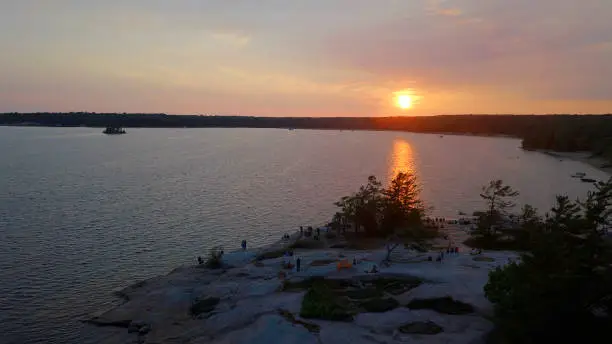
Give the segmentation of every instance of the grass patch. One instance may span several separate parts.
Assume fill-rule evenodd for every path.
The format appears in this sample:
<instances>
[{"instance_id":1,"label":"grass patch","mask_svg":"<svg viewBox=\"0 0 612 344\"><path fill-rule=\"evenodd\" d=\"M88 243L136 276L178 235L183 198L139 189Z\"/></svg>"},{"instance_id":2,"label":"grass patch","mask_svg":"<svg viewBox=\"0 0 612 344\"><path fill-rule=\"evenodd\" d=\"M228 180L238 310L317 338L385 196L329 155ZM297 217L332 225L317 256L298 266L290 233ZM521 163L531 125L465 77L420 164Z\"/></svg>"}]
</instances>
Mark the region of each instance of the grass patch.
<instances>
[{"instance_id":1,"label":"grass patch","mask_svg":"<svg viewBox=\"0 0 612 344\"><path fill-rule=\"evenodd\" d=\"M353 317L349 309L349 303L345 302L342 297L336 294L324 283L314 283L303 298L300 314L301 318L311 318L334 321L352 321Z\"/></svg>"},{"instance_id":2,"label":"grass patch","mask_svg":"<svg viewBox=\"0 0 612 344\"><path fill-rule=\"evenodd\" d=\"M287 321L291 323L300 325L307 329L309 332L314 333L319 333L320 331L320 326L316 324L306 322L296 319L294 315L288 311L287 310L279 309L278 311L279 315L286 319Z\"/></svg>"},{"instance_id":3,"label":"grass patch","mask_svg":"<svg viewBox=\"0 0 612 344\"><path fill-rule=\"evenodd\" d=\"M419 299L415 299L410 302L406 307L413 309L430 309L435 311L439 313L455 315L459 315L473 313L474 309L472 305L459 301L455 300L448 296L444 297L436 298Z\"/></svg>"},{"instance_id":4,"label":"grass patch","mask_svg":"<svg viewBox=\"0 0 612 344\"><path fill-rule=\"evenodd\" d=\"M197 316L203 313L208 313L214 310L217 304L219 303L220 299L216 297L211 297L207 298L201 299L196 299L194 303L190 306L190 315Z\"/></svg>"},{"instance_id":5,"label":"grass patch","mask_svg":"<svg viewBox=\"0 0 612 344\"><path fill-rule=\"evenodd\" d=\"M483 256L477 256L473 258L474 261L483 262L494 262L495 260L494 258Z\"/></svg>"},{"instance_id":6,"label":"grass patch","mask_svg":"<svg viewBox=\"0 0 612 344\"><path fill-rule=\"evenodd\" d=\"M435 323L431 321L425 321L423 322L419 321L410 323L400 326L398 330L402 333L407 334L417 334L434 335L443 332L443 328Z\"/></svg>"},{"instance_id":7,"label":"grass patch","mask_svg":"<svg viewBox=\"0 0 612 344\"><path fill-rule=\"evenodd\" d=\"M256 256L256 260L259 261L263 260L272 259L283 257L285 253L288 250L284 249L279 249L281 250L270 251L264 252Z\"/></svg>"},{"instance_id":8,"label":"grass patch","mask_svg":"<svg viewBox=\"0 0 612 344\"><path fill-rule=\"evenodd\" d=\"M324 247L325 246L323 242L319 240L315 240L304 239L294 242L292 245L288 246L292 249L319 249Z\"/></svg>"},{"instance_id":9,"label":"grass patch","mask_svg":"<svg viewBox=\"0 0 612 344\"><path fill-rule=\"evenodd\" d=\"M377 298L382 296L382 294L381 290L374 288L366 288L364 289L346 290L343 294L351 299L355 299L358 300L372 298Z\"/></svg>"},{"instance_id":10,"label":"grass patch","mask_svg":"<svg viewBox=\"0 0 612 344\"><path fill-rule=\"evenodd\" d=\"M418 278L404 277L406 278L381 278L368 281L379 290L395 295L399 295L407 291L417 287L422 284L422 280Z\"/></svg>"},{"instance_id":11,"label":"grass patch","mask_svg":"<svg viewBox=\"0 0 612 344\"><path fill-rule=\"evenodd\" d=\"M336 262L336 260L332 260L331 259L327 260L315 260L308 265L312 266L325 266Z\"/></svg>"},{"instance_id":12,"label":"grass patch","mask_svg":"<svg viewBox=\"0 0 612 344\"><path fill-rule=\"evenodd\" d=\"M467 264L463 264L460 266L462 266L474 269L480 269L480 267L476 265Z\"/></svg>"},{"instance_id":13,"label":"grass patch","mask_svg":"<svg viewBox=\"0 0 612 344\"><path fill-rule=\"evenodd\" d=\"M316 276L297 281L284 280L282 291L299 291L306 290L312 288L316 284L321 285L331 290L338 291L343 291L352 286L353 285L350 280L334 279L326 279L320 276Z\"/></svg>"},{"instance_id":14,"label":"grass patch","mask_svg":"<svg viewBox=\"0 0 612 344\"><path fill-rule=\"evenodd\" d=\"M359 305L368 312L380 313L389 311L398 307L400 302L392 298L375 298L373 299L367 300L360 303Z\"/></svg>"}]
</instances>

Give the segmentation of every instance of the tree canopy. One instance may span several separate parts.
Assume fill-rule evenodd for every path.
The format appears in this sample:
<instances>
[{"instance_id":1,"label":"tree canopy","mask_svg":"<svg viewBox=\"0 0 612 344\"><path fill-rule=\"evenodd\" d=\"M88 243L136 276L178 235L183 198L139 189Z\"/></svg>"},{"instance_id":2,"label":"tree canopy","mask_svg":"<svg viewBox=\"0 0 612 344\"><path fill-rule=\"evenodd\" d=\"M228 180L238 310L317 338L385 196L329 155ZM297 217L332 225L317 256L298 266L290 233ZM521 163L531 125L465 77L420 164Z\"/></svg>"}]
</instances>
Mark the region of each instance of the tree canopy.
<instances>
[{"instance_id":1,"label":"tree canopy","mask_svg":"<svg viewBox=\"0 0 612 344\"><path fill-rule=\"evenodd\" d=\"M374 176L370 176L367 183L359 188L357 192L349 196L346 196L334 204L341 209L334 216L333 222L351 224L357 231L363 228L368 235L388 235L399 229L405 229L411 226L420 226L424 213L424 206L419 197L419 188L414 174L400 172L393 179L387 188L383 188L381 182Z\"/></svg>"},{"instance_id":2,"label":"tree canopy","mask_svg":"<svg viewBox=\"0 0 612 344\"><path fill-rule=\"evenodd\" d=\"M495 318L498 336L502 338L504 343L517 343L568 342L570 338L588 343L600 341L608 335L612 319L612 268L610 264L612 256L612 248L605 235L610 225L612 205L612 179L605 183L599 183L595 191L589 192L584 202L571 201L565 196L559 196L554 206L544 219L539 218L528 208L524 209L521 223L532 235L528 251L522 254L520 262L514 262L491 272L489 280L485 287L485 296L495 304Z\"/></svg>"}]
</instances>

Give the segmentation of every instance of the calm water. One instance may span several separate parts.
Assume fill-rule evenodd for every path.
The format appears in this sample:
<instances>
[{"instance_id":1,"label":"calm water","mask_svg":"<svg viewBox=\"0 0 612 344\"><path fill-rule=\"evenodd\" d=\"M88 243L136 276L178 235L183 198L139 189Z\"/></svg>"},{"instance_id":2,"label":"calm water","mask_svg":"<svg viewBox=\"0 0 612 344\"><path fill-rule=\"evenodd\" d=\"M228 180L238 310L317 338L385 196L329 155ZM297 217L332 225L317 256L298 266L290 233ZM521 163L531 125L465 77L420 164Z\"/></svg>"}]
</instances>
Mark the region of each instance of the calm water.
<instances>
[{"instance_id":1,"label":"calm water","mask_svg":"<svg viewBox=\"0 0 612 344\"><path fill-rule=\"evenodd\" d=\"M493 178L501 178L521 192L520 200L544 209L549 208L556 192L562 191L573 197L583 196L589 186L568 176L581 171L603 180L607 175L583 164L519 150L520 141L514 139L432 135L385 132L320 131L257 129L131 129L127 135L110 137L90 128L22 128L0 127L0 146L3 150L0 171L0 343L100 343L99 330L78 323L85 314L113 305L112 290L168 271L181 264L188 263L214 245L223 245L228 249L238 248L241 239L246 238L251 245L257 246L277 240L282 234L300 225L319 224L328 220L335 210L332 202L359 187L371 173L385 180L399 170L415 171L421 181L424 200L434 207L433 215L455 217L458 211L471 212L482 207L478 194L481 186Z\"/></svg>"}]
</instances>

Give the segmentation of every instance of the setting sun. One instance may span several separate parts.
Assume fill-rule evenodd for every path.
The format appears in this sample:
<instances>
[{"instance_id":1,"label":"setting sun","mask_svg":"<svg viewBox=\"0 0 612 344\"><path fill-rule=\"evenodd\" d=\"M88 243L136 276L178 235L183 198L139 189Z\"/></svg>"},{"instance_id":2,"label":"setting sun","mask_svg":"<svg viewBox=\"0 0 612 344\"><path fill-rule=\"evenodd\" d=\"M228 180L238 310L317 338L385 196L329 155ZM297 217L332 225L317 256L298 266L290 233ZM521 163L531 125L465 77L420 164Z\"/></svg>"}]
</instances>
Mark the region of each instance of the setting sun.
<instances>
[{"instance_id":1,"label":"setting sun","mask_svg":"<svg viewBox=\"0 0 612 344\"><path fill-rule=\"evenodd\" d=\"M408 109L412 107L413 101L411 96L409 95L399 95L396 100L397 106L402 109Z\"/></svg>"}]
</instances>

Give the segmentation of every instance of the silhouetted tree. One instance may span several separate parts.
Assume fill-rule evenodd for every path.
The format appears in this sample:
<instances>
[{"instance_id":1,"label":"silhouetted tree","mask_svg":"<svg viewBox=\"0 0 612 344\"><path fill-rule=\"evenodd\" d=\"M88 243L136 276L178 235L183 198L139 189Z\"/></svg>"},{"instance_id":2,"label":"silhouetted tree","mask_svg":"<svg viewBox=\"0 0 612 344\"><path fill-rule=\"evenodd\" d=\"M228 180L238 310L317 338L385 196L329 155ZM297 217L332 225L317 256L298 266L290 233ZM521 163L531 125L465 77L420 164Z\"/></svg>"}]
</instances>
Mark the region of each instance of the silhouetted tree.
<instances>
[{"instance_id":1,"label":"silhouetted tree","mask_svg":"<svg viewBox=\"0 0 612 344\"><path fill-rule=\"evenodd\" d=\"M420 226L424 212L424 208L423 203L419 197L420 191L417 182L416 177L412 174L400 172L393 179L387 189L383 192L385 199L382 229L386 232L390 233L399 228L404 228L408 226Z\"/></svg>"},{"instance_id":2,"label":"silhouetted tree","mask_svg":"<svg viewBox=\"0 0 612 344\"><path fill-rule=\"evenodd\" d=\"M480 195L487 203L487 209L486 213L483 213L479 222L479 227L481 234L487 237L492 237L495 233L494 225L498 225L503 216L508 214L505 212L516 205L511 199L519 194L516 190L515 192L509 185L504 185L502 180L493 180L486 186L484 186Z\"/></svg>"},{"instance_id":3,"label":"silhouetted tree","mask_svg":"<svg viewBox=\"0 0 612 344\"><path fill-rule=\"evenodd\" d=\"M360 187L359 191L352 195L344 197L339 201L334 204L341 208L341 216L354 225L356 231L363 226L366 232L373 233L377 231L380 211L383 199L383 195L380 182L374 176L370 176L366 185Z\"/></svg>"},{"instance_id":4,"label":"silhouetted tree","mask_svg":"<svg viewBox=\"0 0 612 344\"><path fill-rule=\"evenodd\" d=\"M368 234L375 235L388 235L397 229L420 225L424 210L423 204L419 198L419 192L415 177L411 174L399 173L391 182L387 189L383 189L380 182L373 176L369 177L366 185L360 187L359 191L352 195L344 197L334 204L342 209L335 215L332 222L344 219L355 226L356 230L363 227Z\"/></svg>"},{"instance_id":5,"label":"silhouetted tree","mask_svg":"<svg viewBox=\"0 0 612 344\"><path fill-rule=\"evenodd\" d=\"M589 343L597 342L608 335L609 327L612 323L612 271L610 260L612 256L611 247L603 238L601 228L609 220L612 198L612 179L605 183L600 183L595 191L589 193L585 202L573 202L561 195L546 220L540 222L529 252L522 254L520 263L512 263L491 272L485 290L486 297L495 304L495 320L499 333L506 343L562 343L574 339Z\"/></svg>"}]
</instances>

